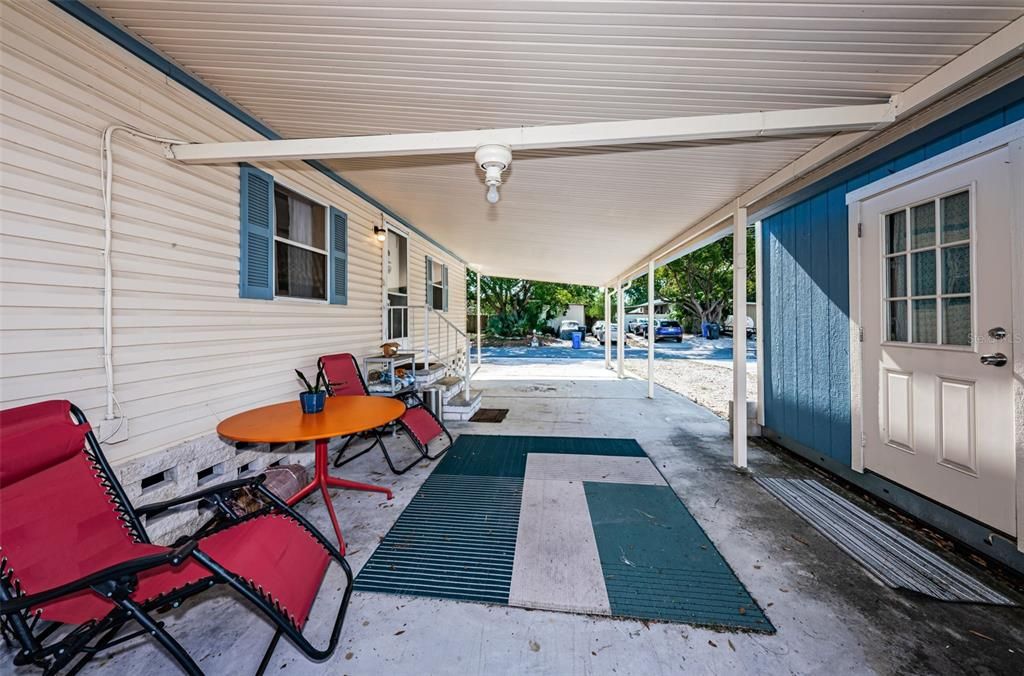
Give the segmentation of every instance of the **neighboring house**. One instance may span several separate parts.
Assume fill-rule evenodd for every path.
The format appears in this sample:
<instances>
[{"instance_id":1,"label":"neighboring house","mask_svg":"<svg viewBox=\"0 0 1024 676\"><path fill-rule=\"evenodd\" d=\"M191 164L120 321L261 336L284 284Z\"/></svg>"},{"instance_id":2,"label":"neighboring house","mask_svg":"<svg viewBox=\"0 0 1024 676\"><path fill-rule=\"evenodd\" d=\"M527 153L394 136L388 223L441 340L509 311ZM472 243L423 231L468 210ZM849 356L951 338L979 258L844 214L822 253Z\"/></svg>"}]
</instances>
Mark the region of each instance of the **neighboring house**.
<instances>
[{"instance_id":1,"label":"neighboring house","mask_svg":"<svg viewBox=\"0 0 1024 676\"><path fill-rule=\"evenodd\" d=\"M586 326L585 315L585 305L581 304L570 304L565 312L560 316L548 320L547 325L557 331L562 321L571 320L578 322L582 326Z\"/></svg>"},{"instance_id":2,"label":"neighboring house","mask_svg":"<svg viewBox=\"0 0 1024 676\"><path fill-rule=\"evenodd\" d=\"M656 299L654 305L655 319L667 319L671 318L671 302L660 299ZM636 315L648 317L648 309L647 304L639 307L635 307L627 311L626 315Z\"/></svg>"}]
</instances>

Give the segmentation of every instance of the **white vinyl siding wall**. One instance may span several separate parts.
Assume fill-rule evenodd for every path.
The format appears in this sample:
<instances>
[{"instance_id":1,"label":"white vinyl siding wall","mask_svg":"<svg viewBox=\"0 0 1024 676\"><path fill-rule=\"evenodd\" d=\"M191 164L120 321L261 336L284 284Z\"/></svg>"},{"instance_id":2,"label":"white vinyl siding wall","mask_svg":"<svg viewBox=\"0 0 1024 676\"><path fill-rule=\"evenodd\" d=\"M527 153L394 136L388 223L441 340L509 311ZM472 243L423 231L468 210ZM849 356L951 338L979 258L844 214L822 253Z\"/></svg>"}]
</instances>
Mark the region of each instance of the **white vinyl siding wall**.
<instances>
[{"instance_id":1,"label":"white vinyl siding wall","mask_svg":"<svg viewBox=\"0 0 1024 676\"><path fill-rule=\"evenodd\" d=\"M218 421L241 409L294 397L299 388L291 369L313 370L319 354L349 351L361 356L378 351L382 336L381 247L371 229L382 222L381 212L303 162L260 165L288 187L347 212L349 233L349 301L347 306L292 300L267 301L239 299L239 167L184 166L164 158L160 145L118 134L114 142L113 326L116 393L130 424L130 439L107 448L111 460L122 461L213 432ZM68 398L83 408L95 425L103 416L105 397L102 357L103 223L98 165L101 132L111 124L127 124L153 134L191 140L254 140L261 136L50 4L41 2L5 2L2 20L2 185L0 189L0 346L0 405L4 408L51 398ZM465 326L464 267L452 257L412 232L410 239L412 303L422 304L423 257L428 254L449 264L452 289L449 319Z\"/></svg>"}]
</instances>

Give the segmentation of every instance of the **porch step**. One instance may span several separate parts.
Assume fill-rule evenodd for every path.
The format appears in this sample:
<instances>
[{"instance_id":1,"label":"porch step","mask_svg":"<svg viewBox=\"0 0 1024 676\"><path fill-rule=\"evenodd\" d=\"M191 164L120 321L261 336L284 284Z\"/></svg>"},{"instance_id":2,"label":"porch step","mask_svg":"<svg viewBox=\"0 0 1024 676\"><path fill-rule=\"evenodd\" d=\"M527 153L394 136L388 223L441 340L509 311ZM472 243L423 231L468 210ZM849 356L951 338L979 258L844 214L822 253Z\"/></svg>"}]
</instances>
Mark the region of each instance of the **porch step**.
<instances>
[{"instance_id":1,"label":"porch step","mask_svg":"<svg viewBox=\"0 0 1024 676\"><path fill-rule=\"evenodd\" d=\"M448 421L466 421L471 417L481 408L482 400L482 392L478 390L471 390L471 394L468 399L462 391L446 403L444 411L444 418Z\"/></svg>"},{"instance_id":2,"label":"porch step","mask_svg":"<svg viewBox=\"0 0 1024 676\"><path fill-rule=\"evenodd\" d=\"M433 362L427 370L422 363L416 365L415 373L417 384L420 388L432 385L441 379L445 377L446 371L446 367L442 364Z\"/></svg>"},{"instance_id":3,"label":"porch step","mask_svg":"<svg viewBox=\"0 0 1024 676\"><path fill-rule=\"evenodd\" d=\"M443 398L446 404L463 391L463 382L461 378L454 376L447 376L436 381L432 386L443 390Z\"/></svg>"}]
</instances>

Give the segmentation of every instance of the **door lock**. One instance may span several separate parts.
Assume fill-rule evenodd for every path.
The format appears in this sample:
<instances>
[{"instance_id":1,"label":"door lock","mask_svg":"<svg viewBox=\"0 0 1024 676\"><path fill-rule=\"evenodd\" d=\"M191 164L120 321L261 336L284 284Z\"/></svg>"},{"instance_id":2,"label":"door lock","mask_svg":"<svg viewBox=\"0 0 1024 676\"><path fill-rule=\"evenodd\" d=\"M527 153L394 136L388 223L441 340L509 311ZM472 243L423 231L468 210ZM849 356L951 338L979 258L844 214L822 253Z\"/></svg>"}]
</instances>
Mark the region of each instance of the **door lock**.
<instances>
[{"instance_id":1,"label":"door lock","mask_svg":"<svg viewBox=\"0 0 1024 676\"><path fill-rule=\"evenodd\" d=\"M1007 363L1008 359L1004 353L995 353L994 354L982 355L980 358L981 363L984 365L999 367L1003 366Z\"/></svg>"},{"instance_id":2,"label":"door lock","mask_svg":"<svg viewBox=\"0 0 1024 676\"><path fill-rule=\"evenodd\" d=\"M988 335L993 339L997 340L1001 340L1006 338L1007 334L1006 330L1002 326L998 327L995 327L989 330Z\"/></svg>"}]
</instances>

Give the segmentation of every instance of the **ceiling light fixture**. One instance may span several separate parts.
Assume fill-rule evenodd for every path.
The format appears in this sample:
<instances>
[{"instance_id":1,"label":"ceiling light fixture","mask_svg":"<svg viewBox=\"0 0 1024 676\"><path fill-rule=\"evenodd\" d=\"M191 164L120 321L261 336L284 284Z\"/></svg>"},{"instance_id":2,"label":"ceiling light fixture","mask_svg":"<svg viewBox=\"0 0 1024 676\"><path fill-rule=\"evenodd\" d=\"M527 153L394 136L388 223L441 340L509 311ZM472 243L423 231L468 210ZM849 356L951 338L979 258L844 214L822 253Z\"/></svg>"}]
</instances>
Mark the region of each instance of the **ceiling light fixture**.
<instances>
[{"instance_id":1,"label":"ceiling light fixture","mask_svg":"<svg viewBox=\"0 0 1024 676\"><path fill-rule=\"evenodd\" d=\"M510 147L498 144L487 144L477 148L475 154L475 160L485 173L485 183L488 187L486 198L489 203L496 204L500 198L498 188L502 183L502 174L511 163L512 157Z\"/></svg>"},{"instance_id":2,"label":"ceiling light fixture","mask_svg":"<svg viewBox=\"0 0 1024 676\"><path fill-rule=\"evenodd\" d=\"M387 232L385 228L378 226L374 226L373 230L376 238L378 241L383 242L387 239Z\"/></svg>"}]
</instances>

